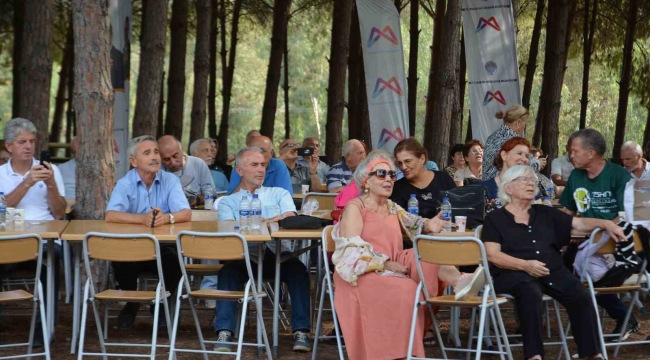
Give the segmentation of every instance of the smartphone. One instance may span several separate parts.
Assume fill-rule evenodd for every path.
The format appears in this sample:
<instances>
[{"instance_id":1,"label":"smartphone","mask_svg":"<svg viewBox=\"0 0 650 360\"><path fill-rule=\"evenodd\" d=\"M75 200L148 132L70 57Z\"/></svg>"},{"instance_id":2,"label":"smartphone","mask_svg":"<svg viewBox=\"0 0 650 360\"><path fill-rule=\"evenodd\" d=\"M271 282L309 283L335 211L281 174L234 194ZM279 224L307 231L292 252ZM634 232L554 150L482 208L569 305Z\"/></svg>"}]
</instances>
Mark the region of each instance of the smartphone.
<instances>
[{"instance_id":1,"label":"smartphone","mask_svg":"<svg viewBox=\"0 0 650 360\"><path fill-rule=\"evenodd\" d=\"M40 165L47 167L48 166L44 164L45 161L49 163L51 163L51 156L49 150L41 150L40 159Z\"/></svg>"},{"instance_id":2,"label":"smartphone","mask_svg":"<svg viewBox=\"0 0 650 360\"><path fill-rule=\"evenodd\" d=\"M300 156L309 156L313 155L314 151L314 148L298 148L297 153Z\"/></svg>"}]
</instances>

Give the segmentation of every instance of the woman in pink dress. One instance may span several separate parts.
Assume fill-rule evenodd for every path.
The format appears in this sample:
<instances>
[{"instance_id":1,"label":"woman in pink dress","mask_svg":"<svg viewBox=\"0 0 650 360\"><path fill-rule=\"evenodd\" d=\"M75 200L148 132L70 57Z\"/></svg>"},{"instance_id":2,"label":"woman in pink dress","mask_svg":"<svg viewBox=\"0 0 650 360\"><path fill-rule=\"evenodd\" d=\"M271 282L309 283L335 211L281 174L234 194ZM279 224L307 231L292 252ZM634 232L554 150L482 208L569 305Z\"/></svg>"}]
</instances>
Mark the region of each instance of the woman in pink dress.
<instances>
[{"instance_id":1,"label":"woman in pink dress","mask_svg":"<svg viewBox=\"0 0 650 360\"><path fill-rule=\"evenodd\" d=\"M439 233L444 223L438 216L430 220L408 215L403 209L389 200L396 177L394 162L390 154L384 151L373 151L358 167L353 177L361 190L361 196L350 201L343 212L336 234L341 238L361 240L370 245L378 258L386 258L381 271L363 273L352 280L338 268L334 275L335 293L335 306L344 337L349 358L355 360L403 359L407 356L413 304L417 286L420 280L416 269L413 249L403 250L402 230L410 236L419 233ZM422 267L429 294L436 295L439 279L455 286L459 289L476 284L472 274L461 274L454 266L440 266L422 263ZM425 307L422 307L418 318L413 356L424 357L423 334L425 327Z\"/></svg>"}]
</instances>

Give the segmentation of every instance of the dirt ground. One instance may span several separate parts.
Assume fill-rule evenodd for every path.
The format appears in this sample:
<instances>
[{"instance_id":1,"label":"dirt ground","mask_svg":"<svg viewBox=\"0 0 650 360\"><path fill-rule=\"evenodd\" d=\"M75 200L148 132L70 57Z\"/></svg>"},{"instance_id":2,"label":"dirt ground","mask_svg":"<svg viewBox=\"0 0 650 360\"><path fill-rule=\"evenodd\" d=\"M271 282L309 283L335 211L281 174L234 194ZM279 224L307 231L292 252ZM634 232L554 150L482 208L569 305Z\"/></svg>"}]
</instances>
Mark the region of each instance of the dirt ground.
<instances>
[{"instance_id":1,"label":"dirt ground","mask_svg":"<svg viewBox=\"0 0 650 360\"><path fill-rule=\"evenodd\" d=\"M76 355L70 355L72 310L70 305L59 304L59 320L56 330L56 336L51 347L52 359L76 359ZM29 324L28 317L19 315L19 310L5 309L0 320L0 344L19 341L26 342ZM151 319L147 306L143 306L133 329L126 331L113 330L115 319L110 319L109 342L117 342L121 341L143 343L148 342L151 336ZM178 334L177 347L198 349L198 343L194 325L189 310L183 312L182 322ZM281 330L279 341L279 359L294 360L304 360L311 359L312 354L295 353L291 350L293 338L290 332ZM650 359L650 345L635 345L622 347L617 359ZM86 351L99 351L99 344L91 310L89 309L85 347ZM212 328L213 310L205 309L200 311L202 329L207 340L217 340ZM337 350L335 342L327 340L319 344L318 359L338 359ZM637 340L645 339L650 333L650 319L635 309L636 318L642 323L641 331L631 337ZM463 311L461 315L461 340L464 348L469 326L469 312ZM516 327L511 308L503 311L507 329L510 334L515 333ZM443 335L445 338L448 330L448 312L443 311L437 316L441 321ZM108 350L116 352L148 353L144 347L139 349L120 347ZM558 351L558 346L547 346L547 359L555 359ZM439 347L435 346L427 349L427 356L442 357ZM246 349L243 359L258 359L257 352L253 349ZM158 338L160 343L168 345L167 330L160 329ZM177 359L202 359L199 354L179 354ZM10 350L0 350L0 356L19 354L23 349ZM254 326L246 330L246 341L254 341ZM168 357L168 349L162 348L157 351L157 358L164 359ZM523 359L521 347L513 347L514 359ZM614 326L614 321L608 318L605 322L605 329L609 334ZM330 332L332 325L331 316L327 316L325 324L325 333ZM551 320L552 338L557 338L555 321ZM569 341L571 355L577 353L575 344ZM212 355L211 359L229 359L233 357ZM458 353L447 353L450 358L460 358ZM498 359L498 357L485 355L484 359ZM271 320L266 320L267 329L271 329ZM117 315L118 305L112 305L116 310L113 314ZM643 303L650 309L650 300ZM562 313L563 318L566 322L566 314ZM613 350L610 346L610 359ZM265 311L265 317L271 314ZM519 343L515 340L513 344Z\"/></svg>"}]
</instances>

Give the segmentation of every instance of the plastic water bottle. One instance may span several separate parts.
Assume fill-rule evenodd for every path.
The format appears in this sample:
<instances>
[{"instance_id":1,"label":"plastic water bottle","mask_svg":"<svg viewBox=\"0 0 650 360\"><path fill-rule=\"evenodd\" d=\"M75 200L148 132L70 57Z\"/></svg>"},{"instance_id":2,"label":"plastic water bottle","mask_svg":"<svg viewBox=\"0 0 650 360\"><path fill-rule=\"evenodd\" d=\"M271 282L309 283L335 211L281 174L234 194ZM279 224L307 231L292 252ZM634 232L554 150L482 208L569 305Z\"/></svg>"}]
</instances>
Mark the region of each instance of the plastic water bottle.
<instances>
[{"instance_id":1,"label":"plastic water bottle","mask_svg":"<svg viewBox=\"0 0 650 360\"><path fill-rule=\"evenodd\" d=\"M416 197L416 194L411 194L408 203L408 211L410 214L419 215L419 206L418 201Z\"/></svg>"},{"instance_id":2,"label":"plastic water bottle","mask_svg":"<svg viewBox=\"0 0 650 360\"><path fill-rule=\"evenodd\" d=\"M5 226L6 224L6 199L3 192L0 192L0 226Z\"/></svg>"},{"instance_id":3,"label":"plastic water bottle","mask_svg":"<svg viewBox=\"0 0 650 360\"><path fill-rule=\"evenodd\" d=\"M204 197L204 209L207 210L211 210L214 202L214 192L212 187L210 183L208 183L203 186L202 190Z\"/></svg>"},{"instance_id":4,"label":"plastic water bottle","mask_svg":"<svg viewBox=\"0 0 650 360\"><path fill-rule=\"evenodd\" d=\"M239 220L240 224L239 226L241 230L244 230L249 228L250 208L250 203L247 196L243 196L240 202L239 210L240 218Z\"/></svg>"},{"instance_id":5,"label":"plastic water bottle","mask_svg":"<svg viewBox=\"0 0 650 360\"><path fill-rule=\"evenodd\" d=\"M543 205L550 206L548 207L553 207L553 204L552 204L550 196L545 196L543 200Z\"/></svg>"},{"instance_id":6,"label":"plastic water bottle","mask_svg":"<svg viewBox=\"0 0 650 360\"><path fill-rule=\"evenodd\" d=\"M259 229L261 226L261 214L262 216L261 202L258 197L258 194L254 194L253 199L250 204L250 209L249 214L251 214L250 219L250 229Z\"/></svg>"},{"instance_id":7,"label":"plastic water bottle","mask_svg":"<svg viewBox=\"0 0 650 360\"><path fill-rule=\"evenodd\" d=\"M452 207L447 196L445 196L441 205L441 210L442 212L441 219L446 222L444 227L442 231L445 232L451 232L452 211Z\"/></svg>"}]
</instances>

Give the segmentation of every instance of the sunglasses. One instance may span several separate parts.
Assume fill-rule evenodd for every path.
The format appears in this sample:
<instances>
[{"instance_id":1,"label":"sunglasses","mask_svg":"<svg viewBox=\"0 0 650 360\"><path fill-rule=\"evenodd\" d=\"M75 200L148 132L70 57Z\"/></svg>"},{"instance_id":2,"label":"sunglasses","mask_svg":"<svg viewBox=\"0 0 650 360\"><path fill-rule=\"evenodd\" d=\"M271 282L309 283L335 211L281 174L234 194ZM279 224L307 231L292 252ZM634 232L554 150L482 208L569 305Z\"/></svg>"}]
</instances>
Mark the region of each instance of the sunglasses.
<instances>
[{"instance_id":1,"label":"sunglasses","mask_svg":"<svg viewBox=\"0 0 650 360\"><path fill-rule=\"evenodd\" d=\"M392 170L389 170L380 169L371 172L367 175L371 176L375 176L380 180L385 180L387 176L393 181L397 179L397 172Z\"/></svg>"}]
</instances>

